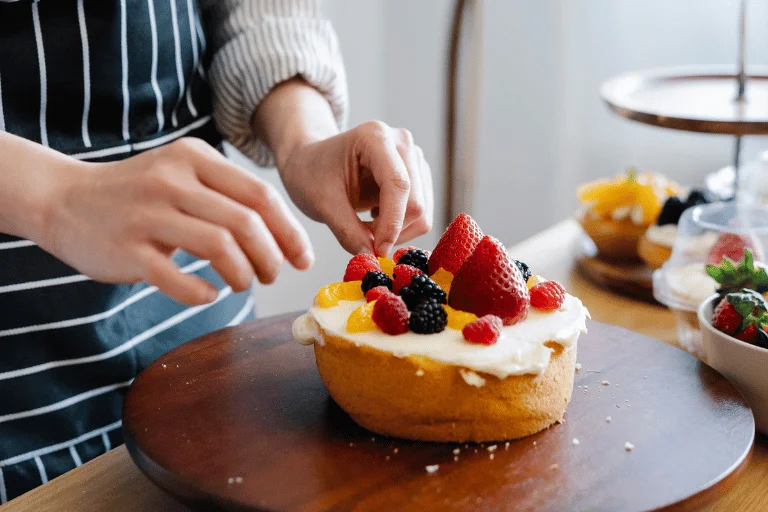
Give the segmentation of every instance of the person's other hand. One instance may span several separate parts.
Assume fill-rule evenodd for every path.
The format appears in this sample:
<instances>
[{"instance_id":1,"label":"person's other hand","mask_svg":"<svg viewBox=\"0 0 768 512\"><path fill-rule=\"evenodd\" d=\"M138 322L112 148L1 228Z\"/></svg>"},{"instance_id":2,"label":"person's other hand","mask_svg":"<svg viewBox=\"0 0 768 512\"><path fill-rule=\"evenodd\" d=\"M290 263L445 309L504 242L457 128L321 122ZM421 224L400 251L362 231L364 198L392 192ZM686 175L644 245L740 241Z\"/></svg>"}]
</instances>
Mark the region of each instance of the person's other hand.
<instances>
[{"instance_id":1,"label":"person's other hand","mask_svg":"<svg viewBox=\"0 0 768 512\"><path fill-rule=\"evenodd\" d=\"M201 304L215 300L218 291L211 283L180 271L170 258L175 249L182 249L200 258L210 260L213 268L237 292L247 290L255 276L263 283L274 282L284 259L300 270L310 267L314 258L307 234L273 187L232 163L208 144L198 139L184 138L167 145L118 162L91 164L76 163L65 175L52 200L41 246L84 274L100 281L115 283L131 283L145 280L176 300L190 304Z\"/></svg>"},{"instance_id":2,"label":"person's other hand","mask_svg":"<svg viewBox=\"0 0 768 512\"><path fill-rule=\"evenodd\" d=\"M372 252L379 255L388 255L394 244L400 244L431 230L433 219L433 194L431 172L420 147L416 145L410 132L400 128L392 128L380 121L371 121L329 138L294 147L286 159L278 165L281 177L291 198L304 213L314 220L327 224L343 247L351 253ZM362 222L356 212L372 211L373 223Z\"/></svg>"}]
</instances>

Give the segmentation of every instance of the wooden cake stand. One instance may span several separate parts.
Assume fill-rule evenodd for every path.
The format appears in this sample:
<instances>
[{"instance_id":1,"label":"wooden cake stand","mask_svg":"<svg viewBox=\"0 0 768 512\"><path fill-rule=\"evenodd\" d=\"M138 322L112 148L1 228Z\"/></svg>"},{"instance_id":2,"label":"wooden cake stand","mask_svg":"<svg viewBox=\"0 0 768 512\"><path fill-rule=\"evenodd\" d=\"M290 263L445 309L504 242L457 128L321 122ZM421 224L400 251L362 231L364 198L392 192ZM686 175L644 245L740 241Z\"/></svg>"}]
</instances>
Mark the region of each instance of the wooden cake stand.
<instances>
[{"instance_id":1,"label":"wooden cake stand","mask_svg":"<svg viewBox=\"0 0 768 512\"><path fill-rule=\"evenodd\" d=\"M395 510L545 510L549 511L697 509L731 487L750 459L754 437L753 415L741 396L723 377L691 356L664 343L615 327L590 321L588 334L579 339L580 369L565 423L518 441L488 445L423 443L382 437L360 428L334 404L318 376L312 350L291 340L291 325L295 314L258 321L206 335L163 356L135 379L124 405L124 430L127 446L136 463L155 483L182 501L202 509L262 511ZM439 466L432 474L425 468Z\"/></svg>"}]
</instances>

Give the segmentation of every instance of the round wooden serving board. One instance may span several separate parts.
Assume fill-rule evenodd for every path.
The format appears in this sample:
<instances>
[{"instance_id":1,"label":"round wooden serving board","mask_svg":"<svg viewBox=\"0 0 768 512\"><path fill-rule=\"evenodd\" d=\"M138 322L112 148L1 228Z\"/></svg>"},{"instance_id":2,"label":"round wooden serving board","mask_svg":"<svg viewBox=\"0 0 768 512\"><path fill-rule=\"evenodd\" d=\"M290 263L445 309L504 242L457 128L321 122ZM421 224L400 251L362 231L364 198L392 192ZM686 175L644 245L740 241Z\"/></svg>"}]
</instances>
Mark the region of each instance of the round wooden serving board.
<instances>
[{"instance_id":1,"label":"round wooden serving board","mask_svg":"<svg viewBox=\"0 0 768 512\"><path fill-rule=\"evenodd\" d=\"M161 487L196 508L228 510L376 511L383 510L543 510L552 511L607 510L637 511L668 507L678 510L696 509L728 489L749 460L754 438L754 424L751 411L736 390L716 372L685 353L657 340L592 321L588 333L579 340L580 369L565 423L518 441L491 446L413 442L378 436L357 426L332 402L318 375L312 349L292 341L290 327L295 315L285 315L211 333L165 355L138 376L127 394L124 412L124 432L129 451L140 468ZM432 464L440 467L432 475L424 469ZM625 451L625 441L634 444L633 451Z\"/></svg>"}]
</instances>

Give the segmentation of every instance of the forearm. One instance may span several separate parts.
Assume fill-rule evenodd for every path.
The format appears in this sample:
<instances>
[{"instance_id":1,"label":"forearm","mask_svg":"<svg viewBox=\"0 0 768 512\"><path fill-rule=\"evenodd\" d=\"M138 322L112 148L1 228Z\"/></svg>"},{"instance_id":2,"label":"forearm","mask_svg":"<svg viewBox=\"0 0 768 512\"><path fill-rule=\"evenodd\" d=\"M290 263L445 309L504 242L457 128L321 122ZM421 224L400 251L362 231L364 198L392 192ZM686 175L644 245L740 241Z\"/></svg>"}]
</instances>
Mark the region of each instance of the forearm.
<instances>
[{"instance_id":1,"label":"forearm","mask_svg":"<svg viewBox=\"0 0 768 512\"><path fill-rule=\"evenodd\" d=\"M0 232L29 239L39 243L44 236L50 212L51 198L64 179L76 169L81 163L49 148L5 132L0 132L0 189Z\"/></svg>"},{"instance_id":2,"label":"forearm","mask_svg":"<svg viewBox=\"0 0 768 512\"><path fill-rule=\"evenodd\" d=\"M266 96L255 111L251 121L255 137L265 141L274 154L278 169L285 169L285 163L296 149L306 144L332 137L340 132L329 102L314 88L298 77L279 84Z\"/></svg>"}]
</instances>

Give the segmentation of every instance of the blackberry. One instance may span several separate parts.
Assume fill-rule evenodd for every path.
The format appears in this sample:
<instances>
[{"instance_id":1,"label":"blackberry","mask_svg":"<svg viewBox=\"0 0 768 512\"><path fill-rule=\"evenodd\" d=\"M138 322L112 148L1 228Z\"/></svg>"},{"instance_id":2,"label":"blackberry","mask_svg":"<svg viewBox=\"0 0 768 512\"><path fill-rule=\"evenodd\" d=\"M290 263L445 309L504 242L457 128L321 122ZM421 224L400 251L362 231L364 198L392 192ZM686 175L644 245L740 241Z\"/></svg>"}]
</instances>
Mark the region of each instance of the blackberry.
<instances>
[{"instance_id":1,"label":"blackberry","mask_svg":"<svg viewBox=\"0 0 768 512\"><path fill-rule=\"evenodd\" d=\"M391 290L392 288L392 281L388 275L379 271L368 271L363 278L361 286L364 295L370 290L378 286L385 286Z\"/></svg>"},{"instance_id":2,"label":"blackberry","mask_svg":"<svg viewBox=\"0 0 768 512\"><path fill-rule=\"evenodd\" d=\"M657 221L657 225L661 226L671 224L677 224L682 214L688 206L676 196L672 196L666 200Z\"/></svg>"},{"instance_id":3,"label":"blackberry","mask_svg":"<svg viewBox=\"0 0 768 512\"><path fill-rule=\"evenodd\" d=\"M533 275L528 265L524 262L518 260L514 260L515 263L522 275L524 283Z\"/></svg>"},{"instance_id":4,"label":"blackberry","mask_svg":"<svg viewBox=\"0 0 768 512\"><path fill-rule=\"evenodd\" d=\"M430 299L420 303L416 307L411 313L409 320L409 327L411 331L420 334L432 334L441 332L445 329L447 322L447 313L441 304L434 300Z\"/></svg>"},{"instance_id":5,"label":"blackberry","mask_svg":"<svg viewBox=\"0 0 768 512\"><path fill-rule=\"evenodd\" d=\"M711 202L708 192L705 190L697 189L693 189L690 193L686 201L686 206L691 207Z\"/></svg>"},{"instance_id":6,"label":"blackberry","mask_svg":"<svg viewBox=\"0 0 768 512\"><path fill-rule=\"evenodd\" d=\"M412 249L405 252L399 259L397 263L402 264L409 265L418 269L428 275L428 258L425 252L419 249Z\"/></svg>"},{"instance_id":7,"label":"blackberry","mask_svg":"<svg viewBox=\"0 0 768 512\"><path fill-rule=\"evenodd\" d=\"M410 284L403 287L400 291L400 296L406 304L409 310L413 311L421 303L430 299L440 304L445 304L447 300L446 294L434 281L424 274L418 274L413 276Z\"/></svg>"}]
</instances>

